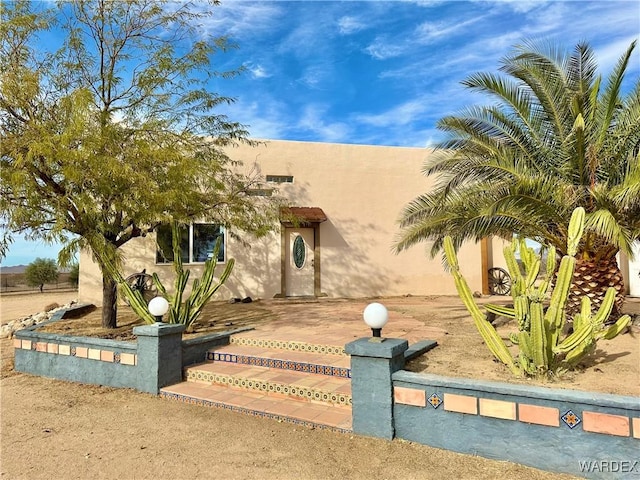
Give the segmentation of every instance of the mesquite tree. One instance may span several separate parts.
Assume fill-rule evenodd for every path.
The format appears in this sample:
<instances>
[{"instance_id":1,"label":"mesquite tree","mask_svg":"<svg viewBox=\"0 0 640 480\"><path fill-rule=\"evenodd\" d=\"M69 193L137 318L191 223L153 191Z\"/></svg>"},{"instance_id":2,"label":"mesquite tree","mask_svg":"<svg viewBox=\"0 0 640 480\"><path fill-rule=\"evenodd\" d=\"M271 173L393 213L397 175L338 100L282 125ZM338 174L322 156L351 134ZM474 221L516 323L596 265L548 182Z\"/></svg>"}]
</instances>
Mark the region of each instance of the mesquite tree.
<instances>
[{"instance_id":1,"label":"mesquite tree","mask_svg":"<svg viewBox=\"0 0 640 480\"><path fill-rule=\"evenodd\" d=\"M258 234L267 231L273 223L272 211L247 194L253 179L241 174L221 148L248 140L245 127L216 112L216 107L234 101L209 90L213 78L233 77L239 71L221 72L213 67L213 57L231 46L224 38L214 38L197 25L205 16L214 15L217 1L184 3L154 0L107 1L103 0L77 0L52 6L19 1L2 6L0 29L0 162L0 216L5 221L1 254L5 252L12 235L24 233L43 240L68 240L59 257L64 264L79 247L91 250L103 274L103 327L116 327L116 283L101 259L118 264L119 248L133 238L143 236L169 221L207 220Z\"/></svg>"}]
</instances>

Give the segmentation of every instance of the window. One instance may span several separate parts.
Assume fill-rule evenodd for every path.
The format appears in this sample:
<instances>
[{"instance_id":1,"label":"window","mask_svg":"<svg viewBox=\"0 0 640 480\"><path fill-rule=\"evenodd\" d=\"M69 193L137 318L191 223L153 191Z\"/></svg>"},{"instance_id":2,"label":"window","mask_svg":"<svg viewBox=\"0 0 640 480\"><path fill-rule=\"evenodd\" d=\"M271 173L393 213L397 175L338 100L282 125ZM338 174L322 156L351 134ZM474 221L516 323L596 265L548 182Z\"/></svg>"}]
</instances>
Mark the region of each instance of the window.
<instances>
[{"instance_id":1,"label":"window","mask_svg":"<svg viewBox=\"0 0 640 480\"><path fill-rule=\"evenodd\" d=\"M293 176L281 175L266 175L266 182L283 183L293 183Z\"/></svg>"},{"instance_id":2,"label":"window","mask_svg":"<svg viewBox=\"0 0 640 480\"><path fill-rule=\"evenodd\" d=\"M204 263L207 259L212 257L217 239L221 237L221 247L218 253L217 262L225 262L225 244L224 227L214 224L195 223L187 227L181 227L180 232L180 242L181 258L183 263ZM156 254L156 263L171 263L173 260L172 237L171 227L168 225L162 225L157 230L156 235L158 248Z\"/></svg>"}]
</instances>

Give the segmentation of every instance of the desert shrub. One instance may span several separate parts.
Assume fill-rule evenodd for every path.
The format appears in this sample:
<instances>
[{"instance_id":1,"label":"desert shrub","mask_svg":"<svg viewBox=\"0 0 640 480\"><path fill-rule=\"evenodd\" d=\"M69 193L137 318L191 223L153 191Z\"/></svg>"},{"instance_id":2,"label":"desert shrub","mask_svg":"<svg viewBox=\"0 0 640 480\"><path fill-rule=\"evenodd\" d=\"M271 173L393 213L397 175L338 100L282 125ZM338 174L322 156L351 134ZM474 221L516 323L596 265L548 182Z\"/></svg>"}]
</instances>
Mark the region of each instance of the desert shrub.
<instances>
[{"instance_id":1,"label":"desert shrub","mask_svg":"<svg viewBox=\"0 0 640 480\"><path fill-rule=\"evenodd\" d=\"M28 285L33 287L38 286L42 293L44 284L56 281L58 277L58 271L56 262L51 259L36 258L33 262L28 265L25 270L25 277Z\"/></svg>"}]
</instances>

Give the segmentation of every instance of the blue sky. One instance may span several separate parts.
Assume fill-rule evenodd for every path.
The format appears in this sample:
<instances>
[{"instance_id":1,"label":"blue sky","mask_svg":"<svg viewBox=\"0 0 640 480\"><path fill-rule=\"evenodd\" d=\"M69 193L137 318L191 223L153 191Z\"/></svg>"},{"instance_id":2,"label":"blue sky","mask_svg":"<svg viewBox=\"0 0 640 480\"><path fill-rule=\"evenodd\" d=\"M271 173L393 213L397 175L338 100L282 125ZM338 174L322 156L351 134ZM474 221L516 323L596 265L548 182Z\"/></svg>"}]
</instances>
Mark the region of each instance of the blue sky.
<instances>
[{"instance_id":1,"label":"blue sky","mask_svg":"<svg viewBox=\"0 0 640 480\"><path fill-rule=\"evenodd\" d=\"M223 1L215 15L201 27L210 33L229 36L240 48L217 56L219 69L232 69L242 65L247 70L241 77L217 81L212 90L236 98L236 103L220 111L234 120L248 125L251 135L257 138L420 147L429 146L443 137L435 126L438 119L475 103L486 103L488 99L471 95L460 84L469 74L480 71L496 72L502 57L523 40L540 39L553 41L569 50L581 41L587 41L595 48L602 74L606 75L631 42L640 36L640 7L637 0L623 1L429 1ZM7 266L28 263L37 257L55 258L59 248L17 240L2 263ZM628 72L627 86L640 75L640 53L637 47Z\"/></svg>"}]
</instances>

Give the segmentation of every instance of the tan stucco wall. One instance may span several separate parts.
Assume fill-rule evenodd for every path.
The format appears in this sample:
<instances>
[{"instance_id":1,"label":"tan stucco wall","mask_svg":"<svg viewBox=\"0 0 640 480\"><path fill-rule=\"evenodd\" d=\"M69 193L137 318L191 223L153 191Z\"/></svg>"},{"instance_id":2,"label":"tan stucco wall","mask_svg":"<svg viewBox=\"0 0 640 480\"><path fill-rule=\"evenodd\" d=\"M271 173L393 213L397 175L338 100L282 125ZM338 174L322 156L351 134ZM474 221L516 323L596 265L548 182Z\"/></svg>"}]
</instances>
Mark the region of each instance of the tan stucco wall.
<instances>
[{"instance_id":1,"label":"tan stucco wall","mask_svg":"<svg viewBox=\"0 0 640 480\"><path fill-rule=\"evenodd\" d=\"M282 141L267 141L266 145L236 147L229 151L230 158L244 162L242 168L249 172L256 162L262 175L294 175L293 184L264 184L265 187L278 187L280 194L289 199L292 206L321 207L329 219L320 225L321 271L321 291L333 297L356 297L386 295L419 295L456 294L451 276L443 271L440 258L429 259L426 245L419 245L397 255L391 252L394 238L398 231L397 220L403 205L430 188L429 181L420 173L423 163L429 153L427 149ZM280 235L277 231L272 236L258 240L243 237L251 243L250 250L229 238L226 253L237 261L234 272L219 298L239 297L270 298L280 292ZM126 258L125 273L131 273L145 268L169 279L172 266L154 265L154 247L152 239L138 239L124 246L123 251ZM472 290L481 290L481 272L480 244L464 245L459 254L460 265ZM87 255L81 257L80 297L85 301L100 302L99 274ZM201 267L191 265L192 277L199 274Z\"/></svg>"}]
</instances>

